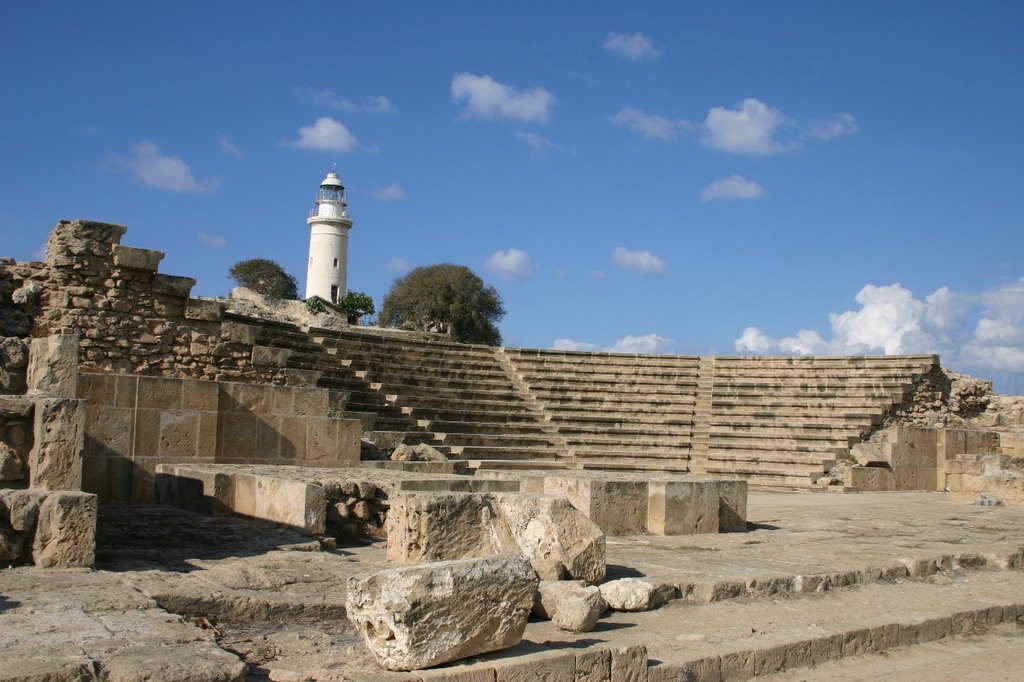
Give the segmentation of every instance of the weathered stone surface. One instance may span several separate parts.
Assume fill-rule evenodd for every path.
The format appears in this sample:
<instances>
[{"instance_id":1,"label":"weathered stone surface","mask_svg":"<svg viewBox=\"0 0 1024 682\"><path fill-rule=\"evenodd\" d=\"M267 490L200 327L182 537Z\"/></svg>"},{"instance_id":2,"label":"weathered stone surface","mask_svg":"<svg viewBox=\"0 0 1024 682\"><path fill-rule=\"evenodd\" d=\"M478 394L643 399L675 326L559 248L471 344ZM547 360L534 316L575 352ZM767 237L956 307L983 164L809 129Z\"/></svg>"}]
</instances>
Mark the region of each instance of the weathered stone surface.
<instances>
[{"instance_id":1,"label":"weathered stone surface","mask_svg":"<svg viewBox=\"0 0 1024 682\"><path fill-rule=\"evenodd\" d=\"M34 437L29 457L30 487L46 490L80 490L82 486L82 459L84 442L86 409L84 400L72 399L47 399L36 400L33 428Z\"/></svg>"},{"instance_id":2,"label":"weathered stone surface","mask_svg":"<svg viewBox=\"0 0 1024 682\"><path fill-rule=\"evenodd\" d=\"M119 244L112 247L112 259L115 266L122 268L153 272L157 271L160 262L164 257L164 253L159 251L125 246Z\"/></svg>"},{"instance_id":3,"label":"weathered stone surface","mask_svg":"<svg viewBox=\"0 0 1024 682\"><path fill-rule=\"evenodd\" d=\"M716 533L719 529L719 488L716 481L656 481L649 483L649 504L648 521L651 533L662 535L695 534L700 533Z\"/></svg>"},{"instance_id":4,"label":"weathered stone surface","mask_svg":"<svg viewBox=\"0 0 1024 682\"><path fill-rule=\"evenodd\" d=\"M602 612L601 593L598 587L588 585L583 581L559 581L543 580L539 586L532 613L537 617L551 620L559 629L575 632L589 632L593 630Z\"/></svg>"},{"instance_id":5,"label":"weathered stone surface","mask_svg":"<svg viewBox=\"0 0 1024 682\"><path fill-rule=\"evenodd\" d=\"M414 670L438 665L453 660L513 646L521 640L533 602L538 583L537 574L523 557L499 555L485 558L442 562L383 571L366 576L354 576L348 579L347 609L349 618L359 629L366 644L380 665L388 670Z\"/></svg>"},{"instance_id":6,"label":"weathered stone surface","mask_svg":"<svg viewBox=\"0 0 1024 682\"><path fill-rule=\"evenodd\" d=\"M23 490L6 489L0 491L0 522L7 523L16 533L31 534L36 526L38 519L39 507L45 495L32 489Z\"/></svg>"},{"instance_id":7,"label":"weathered stone surface","mask_svg":"<svg viewBox=\"0 0 1024 682\"><path fill-rule=\"evenodd\" d=\"M34 564L44 567L92 567L94 563L97 510L97 497L89 493L61 491L49 494L39 507L38 521L32 550Z\"/></svg>"},{"instance_id":8,"label":"weathered stone surface","mask_svg":"<svg viewBox=\"0 0 1024 682\"><path fill-rule=\"evenodd\" d=\"M651 606L651 602L655 589L651 583L637 578L623 578L618 580L610 581L600 585L600 594L610 608L619 611L647 611Z\"/></svg>"},{"instance_id":9,"label":"weathered stone surface","mask_svg":"<svg viewBox=\"0 0 1024 682\"><path fill-rule=\"evenodd\" d=\"M78 368L79 336L67 334L32 339L29 359L27 383L29 392L40 393L57 398L74 398L76 394L76 376Z\"/></svg>"},{"instance_id":10,"label":"weathered stone surface","mask_svg":"<svg viewBox=\"0 0 1024 682\"><path fill-rule=\"evenodd\" d=\"M502 537L503 546L515 545L529 559L540 576L545 579L573 578L593 583L602 579L605 574L605 537L600 528L575 509L566 498L548 495L526 495L514 493L488 494L496 513L495 531Z\"/></svg>"},{"instance_id":11,"label":"weathered stone surface","mask_svg":"<svg viewBox=\"0 0 1024 682\"><path fill-rule=\"evenodd\" d=\"M28 344L24 339L13 337L0 337L0 393L23 393L26 389L26 369L28 362Z\"/></svg>"},{"instance_id":12,"label":"weathered stone surface","mask_svg":"<svg viewBox=\"0 0 1024 682\"><path fill-rule=\"evenodd\" d=\"M422 443L412 446L404 444L399 444L391 454L390 459L394 461L431 461L440 462L447 461L447 457L442 453L436 449L425 443Z\"/></svg>"},{"instance_id":13,"label":"weathered stone surface","mask_svg":"<svg viewBox=\"0 0 1024 682\"><path fill-rule=\"evenodd\" d=\"M605 574L605 538L600 529L569 503L565 497L508 493L408 493L392 496L387 522L389 560L404 563L485 556L496 553L514 553L526 556L542 578L554 580L568 577L597 583Z\"/></svg>"},{"instance_id":14,"label":"weathered stone surface","mask_svg":"<svg viewBox=\"0 0 1024 682\"><path fill-rule=\"evenodd\" d=\"M11 481L20 480L24 478L26 474L24 459L19 451L6 442L0 441L0 481Z\"/></svg>"}]
</instances>

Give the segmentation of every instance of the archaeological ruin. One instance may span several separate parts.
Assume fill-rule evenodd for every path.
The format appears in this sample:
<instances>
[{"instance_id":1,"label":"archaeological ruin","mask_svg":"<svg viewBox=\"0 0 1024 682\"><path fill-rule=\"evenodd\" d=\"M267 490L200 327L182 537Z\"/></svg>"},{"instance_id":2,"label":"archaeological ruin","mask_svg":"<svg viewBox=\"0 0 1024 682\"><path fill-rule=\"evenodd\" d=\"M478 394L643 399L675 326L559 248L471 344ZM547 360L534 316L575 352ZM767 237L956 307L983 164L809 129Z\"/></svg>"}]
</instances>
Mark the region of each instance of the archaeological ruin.
<instances>
[{"instance_id":1,"label":"archaeological ruin","mask_svg":"<svg viewBox=\"0 0 1024 682\"><path fill-rule=\"evenodd\" d=\"M49 236L44 262L0 262L0 680L624 680L825 679L846 670L924 671L957 658L983 677L1024 661L1019 632L1024 609L1024 399L992 394L991 384L944 370L937 356L831 357L703 357L576 352L463 345L441 335L348 325L342 318L239 292L226 299L192 297L193 279L158 272L163 253L122 245L123 225L61 220Z\"/></svg>"}]
</instances>

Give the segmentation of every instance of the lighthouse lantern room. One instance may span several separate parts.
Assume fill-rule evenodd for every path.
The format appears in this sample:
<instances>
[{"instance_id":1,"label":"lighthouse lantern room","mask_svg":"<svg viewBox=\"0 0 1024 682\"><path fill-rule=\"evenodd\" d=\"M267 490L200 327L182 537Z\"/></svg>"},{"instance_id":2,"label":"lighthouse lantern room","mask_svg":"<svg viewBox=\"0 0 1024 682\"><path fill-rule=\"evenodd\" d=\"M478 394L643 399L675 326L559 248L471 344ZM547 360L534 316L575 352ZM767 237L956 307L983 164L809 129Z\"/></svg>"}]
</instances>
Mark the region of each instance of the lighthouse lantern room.
<instances>
[{"instance_id":1,"label":"lighthouse lantern room","mask_svg":"<svg viewBox=\"0 0 1024 682\"><path fill-rule=\"evenodd\" d=\"M305 298L316 296L336 303L346 294L348 232L353 223L348 215L345 189L333 167L322 182L316 200L316 208L312 209L307 220L310 230L309 259L307 273Z\"/></svg>"}]
</instances>

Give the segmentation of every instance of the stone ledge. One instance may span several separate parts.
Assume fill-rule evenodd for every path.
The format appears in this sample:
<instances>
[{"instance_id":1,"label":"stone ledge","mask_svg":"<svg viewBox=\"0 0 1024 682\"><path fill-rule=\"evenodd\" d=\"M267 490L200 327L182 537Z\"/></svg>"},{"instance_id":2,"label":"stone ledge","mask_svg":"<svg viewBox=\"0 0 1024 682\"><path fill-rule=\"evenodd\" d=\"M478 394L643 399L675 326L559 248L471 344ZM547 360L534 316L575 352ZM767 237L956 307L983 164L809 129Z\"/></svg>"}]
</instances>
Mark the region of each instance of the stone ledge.
<instances>
[{"instance_id":1,"label":"stone ledge","mask_svg":"<svg viewBox=\"0 0 1024 682\"><path fill-rule=\"evenodd\" d=\"M113 247L112 253L114 265L121 268L152 272L156 272L160 262L166 255L160 251L125 246L118 244Z\"/></svg>"}]
</instances>

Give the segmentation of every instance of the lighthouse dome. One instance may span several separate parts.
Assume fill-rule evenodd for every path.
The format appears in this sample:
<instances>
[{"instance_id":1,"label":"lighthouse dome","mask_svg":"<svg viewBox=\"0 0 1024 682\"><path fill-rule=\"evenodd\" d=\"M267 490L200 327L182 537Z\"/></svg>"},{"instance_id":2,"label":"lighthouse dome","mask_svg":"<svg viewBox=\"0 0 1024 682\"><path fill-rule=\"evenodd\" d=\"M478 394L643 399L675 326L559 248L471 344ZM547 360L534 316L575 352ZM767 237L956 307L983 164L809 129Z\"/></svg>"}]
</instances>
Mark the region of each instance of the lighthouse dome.
<instances>
[{"instance_id":1,"label":"lighthouse dome","mask_svg":"<svg viewBox=\"0 0 1024 682\"><path fill-rule=\"evenodd\" d=\"M323 188L338 188L342 189L344 188L337 174L332 171L327 174L327 175L320 185Z\"/></svg>"}]
</instances>

